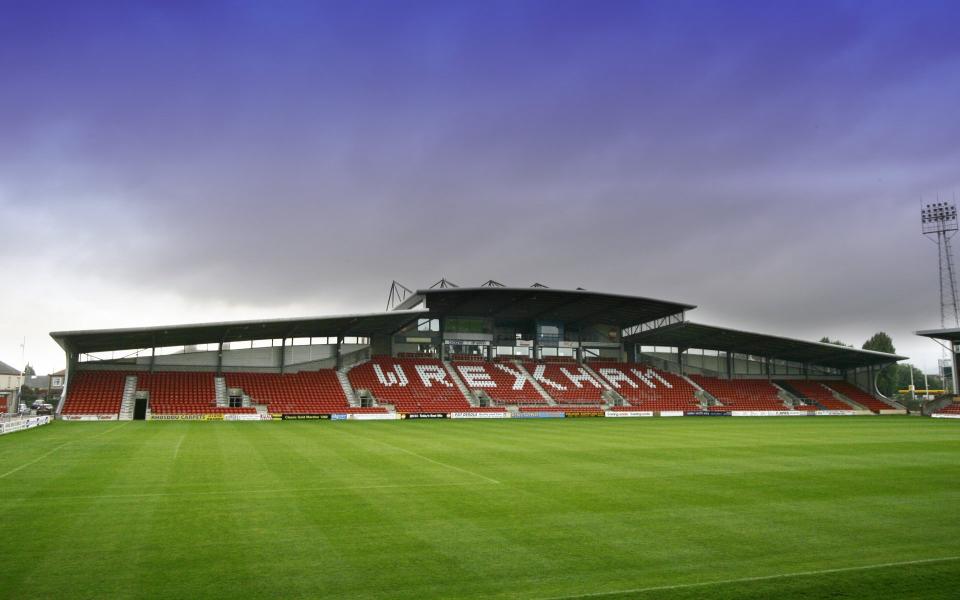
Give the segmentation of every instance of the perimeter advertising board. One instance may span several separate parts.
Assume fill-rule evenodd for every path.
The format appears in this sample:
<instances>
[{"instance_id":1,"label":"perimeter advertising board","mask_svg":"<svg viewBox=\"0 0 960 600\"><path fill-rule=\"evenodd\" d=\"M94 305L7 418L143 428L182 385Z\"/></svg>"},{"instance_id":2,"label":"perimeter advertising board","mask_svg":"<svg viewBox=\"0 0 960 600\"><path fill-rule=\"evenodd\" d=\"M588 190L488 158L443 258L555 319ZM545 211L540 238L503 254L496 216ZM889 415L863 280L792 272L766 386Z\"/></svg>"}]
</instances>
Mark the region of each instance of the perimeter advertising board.
<instances>
[{"instance_id":1,"label":"perimeter advertising board","mask_svg":"<svg viewBox=\"0 0 960 600\"><path fill-rule=\"evenodd\" d=\"M218 413L213 414L151 414L148 420L167 421L221 421L226 420L226 415ZM248 415L251 416L255 416L259 419L259 415Z\"/></svg>"},{"instance_id":2,"label":"perimeter advertising board","mask_svg":"<svg viewBox=\"0 0 960 600\"><path fill-rule=\"evenodd\" d=\"M472 412L469 411L465 412L454 412L449 414L449 418L454 419L501 419L510 417L509 413L503 412Z\"/></svg>"},{"instance_id":3,"label":"perimeter advertising board","mask_svg":"<svg viewBox=\"0 0 960 600\"><path fill-rule=\"evenodd\" d=\"M558 411L539 411L535 412L519 412L514 414L512 418L530 419L533 418L564 418L566 417L565 413Z\"/></svg>"},{"instance_id":4,"label":"perimeter advertising board","mask_svg":"<svg viewBox=\"0 0 960 600\"><path fill-rule=\"evenodd\" d=\"M252 421L273 420L269 415L251 414L226 414L222 416L224 421Z\"/></svg>"},{"instance_id":5,"label":"perimeter advertising board","mask_svg":"<svg viewBox=\"0 0 960 600\"><path fill-rule=\"evenodd\" d=\"M355 413L353 414L348 414L347 416L349 420L373 421L374 420L395 420L399 417L394 413Z\"/></svg>"},{"instance_id":6,"label":"perimeter advertising board","mask_svg":"<svg viewBox=\"0 0 960 600\"><path fill-rule=\"evenodd\" d=\"M731 415L735 417L762 417L785 416L808 416L808 411L731 411Z\"/></svg>"},{"instance_id":7,"label":"perimeter advertising board","mask_svg":"<svg viewBox=\"0 0 960 600\"><path fill-rule=\"evenodd\" d=\"M287 413L281 415L281 420L292 420L296 421L307 420L331 420L331 414L285 414Z\"/></svg>"},{"instance_id":8,"label":"perimeter advertising board","mask_svg":"<svg viewBox=\"0 0 960 600\"><path fill-rule=\"evenodd\" d=\"M119 419L118 415L114 414L108 414L104 415L62 415L60 419L71 421L114 421Z\"/></svg>"},{"instance_id":9,"label":"perimeter advertising board","mask_svg":"<svg viewBox=\"0 0 960 600\"><path fill-rule=\"evenodd\" d=\"M604 417L605 413L604 411L576 410L565 410L564 412L568 418L581 418Z\"/></svg>"},{"instance_id":10,"label":"perimeter advertising board","mask_svg":"<svg viewBox=\"0 0 960 600\"><path fill-rule=\"evenodd\" d=\"M0 435L6 434L33 428L51 423L51 417L47 415L39 416L22 419L16 419L4 422L0 422Z\"/></svg>"},{"instance_id":11,"label":"perimeter advertising board","mask_svg":"<svg viewBox=\"0 0 960 600\"><path fill-rule=\"evenodd\" d=\"M637 417L653 417L654 413L651 411L605 411L605 417L614 418Z\"/></svg>"}]
</instances>

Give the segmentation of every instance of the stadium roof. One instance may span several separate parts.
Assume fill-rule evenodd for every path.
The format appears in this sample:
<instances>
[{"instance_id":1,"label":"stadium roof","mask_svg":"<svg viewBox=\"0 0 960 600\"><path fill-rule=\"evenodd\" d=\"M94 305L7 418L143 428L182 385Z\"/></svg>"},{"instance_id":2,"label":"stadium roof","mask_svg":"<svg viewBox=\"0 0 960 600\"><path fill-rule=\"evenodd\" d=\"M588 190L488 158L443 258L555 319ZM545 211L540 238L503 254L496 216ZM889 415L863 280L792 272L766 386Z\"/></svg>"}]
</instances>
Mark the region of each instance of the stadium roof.
<instances>
[{"instance_id":1,"label":"stadium roof","mask_svg":"<svg viewBox=\"0 0 960 600\"><path fill-rule=\"evenodd\" d=\"M539 287L520 288L502 287L476 287L472 288L439 288L418 290L399 305L397 309L410 309L424 302L432 318L448 316L481 316L507 320L554 320L572 323L595 320L606 324L627 327L677 314L696 307L693 305L641 297L576 290L564 290Z\"/></svg>"},{"instance_id":2,"label":"stadium roof","mask_svg":"<svg viewBox=\"0 0 960 600\"><path fill-rule=\"evenodd\" d=\"M428 312L420 310L399 310L379 313L307 318L297 318L163 326L140 328L54 332L50 334L64 350L84 353L157 347L164 347L262 339L353 336L364 337L394 332L416 319L425 317Z\"/></svg>"},{"instance_id":3,"label":"stadium roof","mask_svg":"<svg viewBox=\"0 0 960 600\"><path fill-rule=\"evenodd\" d=\"M764 334L748 332L685 321L639 332L626 337L625 341L644 345L704 349L748 354L839 369L848 369L893 363L907 358L902 356L823 343L806 341Z\"/></svg>"},{"instance_id":4,"label":"stadium roof","mask_svg":"<svg viewBox=\"0 0 960 600\"><path fill-rule=\"evenodd\" d=\"M953 342L960 342L960 328L949 328L945 329L934 329L917 331L916 335L929 338Z\"/></svg>"}]
</instances>

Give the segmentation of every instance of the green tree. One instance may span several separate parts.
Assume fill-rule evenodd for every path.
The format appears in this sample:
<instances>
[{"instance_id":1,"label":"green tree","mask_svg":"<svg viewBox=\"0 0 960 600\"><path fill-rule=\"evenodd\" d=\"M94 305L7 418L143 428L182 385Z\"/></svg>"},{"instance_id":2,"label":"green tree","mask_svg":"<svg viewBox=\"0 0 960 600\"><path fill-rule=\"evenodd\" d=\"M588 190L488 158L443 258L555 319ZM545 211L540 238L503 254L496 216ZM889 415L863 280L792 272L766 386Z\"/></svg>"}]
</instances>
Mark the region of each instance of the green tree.
<instances>
[{"instance_id":1,"label":"green tree","mask_svg":"<svg viewBox=\"0 0 960 600\"><path fill-rule=\"evenodd\" d=\"M882 394L891 398L896 392L896 388L898 383L899 373L898 365L891 365L882 369L877 378L877 387ZM893 342L889 335L884 332L877 332L862 345L862 349L893 354L896 352Z\"/></svg>"},{"instance_id":2,"label":"green tree","mask_svg":"<svg viewBox=\"0 0 960 600\"><path fill-rule=\"evenodd\" d=\"M24 376L27 377L31 377L36 376L36 373L34 368L28 363L27 364L24 368Z\"/></svg>"},{"instance_id":3,"label":"green tree","mask_svg":"<svg viewBox=\"0 0 960 600\"><path fill-rule=\"evenodd\" d=\"M24 384L20 389L20 402L28 405L38 398L38 396L35 390Z\"/></svg>"},{"instance_id":4,"label":"green tree","mask_svg":"<svg viewBox=\"0 0 960 600\"><path fill-rule=\"evenodd\" d=\"M925 384L924 372L912 365L902 364L898 366L898 376L897 387L900 389L907 389L910 384L910 371L913 370L913 383L917 389L923 389ZM935 374L928 374L926 377L926 383L929 389L943 389L944 382L941 377Z\"/></svg>"},{"instance_id":5,"label":"green tree","mask_svg":"<svg viewBox=\"0 0 960 600\"><path fill-rule=\"evenodd\" d=\"M840 346L849 347L853 346L846 344L838 339L837 340L833 340L826 336L824 336L818 341L821 343L830 344Z\"/></svg>"},{"instance_id":6,"label":"green tree","mask_svg":"<svg viewBox=\"0 0 960 600\"><path fill-rule=\"evenodd\" d=\"M912 365L906 364L897 365L897 389L908 389L911 383L911 370L913 374L913 383L918 389L923 387L924 383L924 377L921 370Z\"/></svg>"}]
</instances>

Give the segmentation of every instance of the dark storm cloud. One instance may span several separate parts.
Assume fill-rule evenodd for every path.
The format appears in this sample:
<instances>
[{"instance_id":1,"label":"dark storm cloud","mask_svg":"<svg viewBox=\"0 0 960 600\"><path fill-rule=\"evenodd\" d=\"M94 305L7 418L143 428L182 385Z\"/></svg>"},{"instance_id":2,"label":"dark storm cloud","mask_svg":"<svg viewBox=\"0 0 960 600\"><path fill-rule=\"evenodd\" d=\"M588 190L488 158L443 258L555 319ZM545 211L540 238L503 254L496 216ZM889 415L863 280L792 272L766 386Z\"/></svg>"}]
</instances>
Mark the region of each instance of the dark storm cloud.
<instances>
[{"instance_id":1,"label":"dark storm cloud","mask_svg":"<svg viewBox=\"0 0 960 600\"><path fill-rule=\"evenodd\" d=\"M379 309L391 278L421 287L444 275L466 286L493 278L518 286L534 282L673 298L702 305L696 318L808 337L849 335L854 342L883 327L905 340L914 328L936 324L935 253L917 234L918 200L957 189L960 44L951 28L959 11L949 4L859 4L507 2L266 6L260 3L101 7L70 4L45 14L25 4L0 25L0 64L8 81L0 95L0 205L6 213L53 228L41 249L17 244L2 251L13 260L42 256L90 279L117 283L146 294L171 291L198 304L225 301L225 289L241 289L238 303L259 308L263 316L290 302L325 309Z\"/></svg>"}]
</instances>

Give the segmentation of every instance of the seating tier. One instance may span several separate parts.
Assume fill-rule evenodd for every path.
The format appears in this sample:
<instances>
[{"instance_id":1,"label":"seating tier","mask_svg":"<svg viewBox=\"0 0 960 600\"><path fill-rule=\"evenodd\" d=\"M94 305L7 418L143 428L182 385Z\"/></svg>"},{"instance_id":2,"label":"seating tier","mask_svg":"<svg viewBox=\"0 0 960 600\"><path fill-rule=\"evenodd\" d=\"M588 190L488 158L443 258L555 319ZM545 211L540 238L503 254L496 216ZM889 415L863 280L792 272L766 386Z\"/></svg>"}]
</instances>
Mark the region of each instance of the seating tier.
<instances>
[{"instance_id":1,"label":"seating tier","mask_svg":"<svg viewBox=\"0 0 960 600\"><path fill-rule=\"evenodd\" d=\"M575 363L562 361L547 363L539 362L526 367L541 386L558 404L597 405L605 403L602 394L605 388L602 383L593 376L583 367Z\"/></svg>"},{"instance_id":2,"label":"seating tier","mask_svg":"<svg viewBox=\"0 0 960 600\"><path fill-rule=\"evenodd\" d=\"M78 371L71 376L69 391L61 413L67 415L98 414L119 414L123 395L125 380L128 373L112 371Z\"/></svg>"},{"instance_id":3,"label":"seating tier","mask_svg":"<svg viewBox=\"0 0 960 600\"><path fill-rule=\"evenodd\" d=\"M812 401L821 406L827 410L851 410L853 407L836 398L830 390L824 387L822 383L816 381L798 380L789 380L786 383L803 397L801 399Z\"/></svg>"},{"instance_id":4,"label":"seating tier","mask_svg":"<svg viewBox=\"0 0 960 600\"><path fill-rule=\"evenodd\" d=\"M399 413L474 412L485 410L502 412L501 408L479 409L470 405L451 379L442 362L436 359L420 358L401 358L378 357L350 370L348 376L353 389L368 389L378 401L393 404Z\"/></svg>"},{"instance_id":5,"label":"seating tier","mask_svg":"<svg viewBox=\"0 0 960 600\"><path fill-rule=\"evenodd\" d=\"M722 407L712 407L712 409L752 411L783 411L789 408L778 396L778 389L767 380L721 379L699 375L692 375L691 379L721 402Z\"/></svg>"},{"instance_id":6,"label":"seating tier","mask_svg":"<svg viewBox=\"0 0 960 600\"><path fill-rule=\"evenodd\" d=\"M489 363L472 361L455 362L454 364L460 378L468 389L483 391L498 404L535 405L545 405L547 402L526 376L522 368L515 364L506 362Z\"/></svg>"},{"instance_id":7,"label":"seating tier","mask_svg":"<svg viewBox=\"0 0 960 600\"><path fill-rule=\"evenodd\" d=\"M256 412L255 409L231 408L216 405L215 374L211 372L154 372L152 373L137 373L138 391L146 391L149 395L149 406L152 414L223 414Z\"/></svg>"},{"instance_id":8,"label":"seating tier","mask_svg":"<svg viewBox=\"0 0 960 600\"><path fill-rule=\"evenodd\" d=\"M359 408L351 407L337 376L337 371L330 369L315 371L308 371L290 374L237 372L224 374L227 389L240 389L258 404L267 404L269 412L277 414L311 414L386 413L385 409L378 407Z\"/></svg>"},{"instance_id":9,"label":"seating tier","mask_svg":"<svg viewBox=\"0 0 960 600\"><path fill-rule=\"evenodd\" d=\"M894 408L889 405L877 399L853 385L845 381L830 381L824 383L836 391L873 412L878 413L882 410L888 410Z\"/></svg>"},{"instance_id":10,"label":"seating tier","mask_svg":"<svg viewBox=\"0 0 960 600\"><path fill-rule=\"evenodd\" d=\"M695 396L696 389L681 376L654 368L647 365L600 361L590 363L591 368L600 375L635 409L654 411L670 411L697 410L701 407Z\"/></svg>"}]
</instances>

